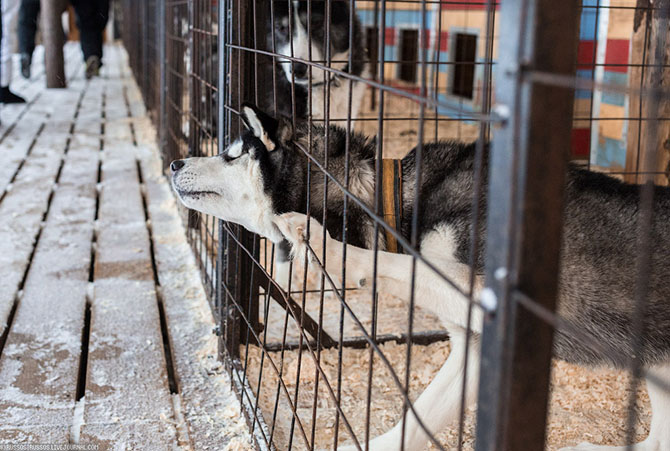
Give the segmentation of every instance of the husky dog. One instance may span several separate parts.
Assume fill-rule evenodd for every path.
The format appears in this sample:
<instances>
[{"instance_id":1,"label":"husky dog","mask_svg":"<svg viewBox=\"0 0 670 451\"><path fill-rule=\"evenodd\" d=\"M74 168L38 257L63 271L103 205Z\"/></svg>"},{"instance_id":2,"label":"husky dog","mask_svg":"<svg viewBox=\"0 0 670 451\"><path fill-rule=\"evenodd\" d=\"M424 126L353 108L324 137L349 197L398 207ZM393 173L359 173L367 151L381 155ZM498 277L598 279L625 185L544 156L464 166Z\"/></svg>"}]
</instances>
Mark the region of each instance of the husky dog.
<instances>
[{"instance_id":1,"label":"husky dog","mask_svg":"<svg viewBox=\"0 0 670 451\"><path fill-rule=\"evenodd\" d=\"M307 1L287 0L273 0L274 34L269 33L267 46L270 50L275 49L278 54L313 62L325 66L329 55L332 68L360 77L368 77L368 64L359 21L355 16L350 22L350 6L347 0L331 0L329 13L326 0ZM270 93L261 105L265 109L285 117L292 118L294 105L296 119L304 120L311 116L315 120L324 120L328 80L330 85L329 119L342 121L349 117L356 118L365 89L365 83L352 81L352 94L351 115L348 108L349 92L349 80L337 74L285 58L278 58L276 69L276 99L277 107L275 111L275 96ZM311 109L309 104L309 89L311 89ZM291 102L295 95L295 105ZM325 23L329 16L330 24ZM350 48L350 30L352 34Z\"/></svg>"},{"instance_id":2,"label":"husky dog","mask_svg":"<svg viewBox=\"0 0 670 451\"><path fill-rule=\"evenodd\" d=\"M623 369L635 353L633 342L642 337L643 348L639 356L644 364L653 413L649 438L635 446L635 450L658 451L670 449L670 430L666 424L670 409L670 263L666 255L670 245L670 188L656 188L652 239L656 246L652 258L644 332L633 330L637 220L639 195L638 187L572 166L568 170L558 314L577 327L621 353L602 355L578 342L568 332L557 330L554 353L558 358L585 365L609 365ZM306 125L295 129L246 105L243 118L250 129L219 156L173 161L172 185L183 203L188 207L235 222L278 243L285 238L290 242L293 258L303 258L306 252L305 198L308 189L317 196L323 188L318 176L306 187L305 160L292 146L292 141L307 148ZM474 145L443 142L424 145L418 232L421 254L463 291L468 291L470 271L476 271L475 296L482 290L483 245L471 269L468 263L474 182ZM469 349L466 388L467 401L474 402L479 374L479 352L482 312L473 308L471 336L467 336L468 300L421 262L417 267L414 302L437 315L448 330L452 344L451 353L438 374L413 405L418 416L433 434L445 428L458 416L467 345ZM349 284L361 286L372 279L374 252L360 247L370 247L373 226L361 209L350 204L347 219L346 277ZM374 183L372 143L355 132L350 137L350 190L368 205L372 202ZM378 289L409 300L412 257L381 251L377 253ZM344 247L338 241L342 225L342 194L333 187L328 195L326 231L326 270L336 281ZM328 168L338 180L343 181L345 133L337 127L330 127L328 143L323 138L323 127L313 127L310 152L321 162L328 151ZM409 236L416 180L413 150L402 162L403 218L401 234ZM412 412L407 413L404 444L406 450L422 450L429 439ZM401 449L401 421L394 428L370 442L370 449L381 451ZM317 256L322 256L322 227L313 217L310 224L311 246ZM584 444L568 449L591 450L623 450L627 448ZM480 211L485 212L487 185L484 179L479 199ZM309 214L321 218L322 202L313 202ZM485 221L480 221L479 237L485 237ZM483 174L489 169L485 151Z\"/></svg>"}]
</instances>

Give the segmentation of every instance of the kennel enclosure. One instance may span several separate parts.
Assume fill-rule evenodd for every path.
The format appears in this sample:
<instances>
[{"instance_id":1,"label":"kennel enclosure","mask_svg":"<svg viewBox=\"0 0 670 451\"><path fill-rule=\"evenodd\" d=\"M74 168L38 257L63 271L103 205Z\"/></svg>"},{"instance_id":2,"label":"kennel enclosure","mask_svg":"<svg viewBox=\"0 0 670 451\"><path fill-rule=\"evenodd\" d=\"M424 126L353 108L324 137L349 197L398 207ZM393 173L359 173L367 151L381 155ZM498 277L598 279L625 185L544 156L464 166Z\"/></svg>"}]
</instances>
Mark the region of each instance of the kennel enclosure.
<instances>
[{"instance_id":1,"label":"kennel enclosure","mask_svg":"<svg viewBox=\"0 0 670 451\"><path fill-rule=\"evenodd\" d=\"M470 258L472 268L483 237L477 236L478 221L487 221L485 285L480 298L473 297L475 273L462 295L484 318L480 380L474 439L476 449L544 449L546 438L553 334L557 327L593 347L599 346L555 314L562 220L563 185L568 158L592 170L641 184L640 210L648 212L639 228L637 330L642 330L645 277L653 245L645 239L650 226L652 183L668 185L668 107L668 0L587 0L559 3L542 0L416 0L267 2L232 0L151 0L136 2L124 0L123 38L134 72L157 127L166 164L176 158L217 155L238 137L244 128L239 116L243 102L259 104L272 99L284 65L300 63L324 76L310 89L328 92L337 85L349 86L348 111L357 100L362 104L358 118L330 116L311 122L336 125L376 137L376 180L382 180L383 159L401 158L416 145L416 166L421 168L423 145L443 138L478 142ZM183 212L190 240L219 325L221 359L225 360L259 449L330 448L346 442L360 444L388 429L388 424L374 424L376 398L386 400L373 385L383 371L394 394L396 422L420 390L413 378L424 346L449 339L438 321L415 309L413 296L407 307L372 289L370 293L332 285L294 263L291 270L312 283L294 283L288 292L276 281L275 248L269 240L246 231L243 227L192 211ZM280 54L273 40L280 6L289 10L288 30L298 26L296 10L300 3L323 13L324 48L329 49L333 7L347 11L350 47L356 20L360 26L368 70L366 77L349 74L353 58L324 52L320 60ZM327 165L297 146L295 150L307 161L308 177L324 181L324 197L307 201L326 205L328 196L341 196L345 213L352 205L365 209L377 232L393 234L394 228L384 220L382 186L377 182L373 201L367 205L353 194L347 180L335 177ZM633 443L636 421L635 397L641 374L640 362L634 359L625 438ZM468 447L464 400L456 435L447 443L431 434L431 446L440 449ZM415 234L396 237L402 252L423 263ZM484 142L491 142L490 175L480 173ZM481 189L489 190L487 211L479 211L476 200ZM363 99L352 98L353 82L367 85Z\"/></svg>"}]
</instances>

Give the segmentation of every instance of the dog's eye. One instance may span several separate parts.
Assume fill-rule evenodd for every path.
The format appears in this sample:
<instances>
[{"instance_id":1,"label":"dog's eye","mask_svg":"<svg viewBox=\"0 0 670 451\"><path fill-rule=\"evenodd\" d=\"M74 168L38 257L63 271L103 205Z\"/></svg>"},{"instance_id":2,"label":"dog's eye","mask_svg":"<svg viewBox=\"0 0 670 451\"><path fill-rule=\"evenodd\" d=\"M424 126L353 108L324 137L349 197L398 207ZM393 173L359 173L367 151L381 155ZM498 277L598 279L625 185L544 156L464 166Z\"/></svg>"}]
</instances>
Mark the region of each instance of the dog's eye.
<instances>
[{"instance_id":1,"label":"dog's eye","mask_svg":"<svg viewBox=\"0 0 670 451\"><path fill-rule=\"evenodd\" d=\"M241 157L242 156L242 152L241 154L234 156L233 156L226 154L221 154L221 155L225 162L230 162L235 160Z\"/></svg>"}]
</instances>

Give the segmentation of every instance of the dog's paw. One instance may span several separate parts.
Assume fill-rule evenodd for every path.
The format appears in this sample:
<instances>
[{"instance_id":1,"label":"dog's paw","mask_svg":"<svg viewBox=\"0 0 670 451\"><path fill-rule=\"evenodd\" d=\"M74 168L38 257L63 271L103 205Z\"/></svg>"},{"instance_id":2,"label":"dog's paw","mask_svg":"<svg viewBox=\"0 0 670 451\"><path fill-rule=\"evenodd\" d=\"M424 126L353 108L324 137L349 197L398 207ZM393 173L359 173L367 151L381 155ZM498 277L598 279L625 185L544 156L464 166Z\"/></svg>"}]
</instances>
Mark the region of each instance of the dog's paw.
<instances>
[{"instance_id":1,"label":"dog's paw","mask_svg":"<svg viewBox=\"0 0 670 451\"><path fill-rule=\"evenodd\" d=\"M317 256L321 256L322 246L323 228L319 222L314 218L310 218L309 229L310 240L307 240L307 216L301 213L292 212L276 216L275 215L274 222L284 237L291 245L291 253L294 259L303 259L306 252L311 262L311 253L307 253L307 244L309 241L309 245ZM331 238L326 231L326 239Z\"/></svg>"}]
</instances>

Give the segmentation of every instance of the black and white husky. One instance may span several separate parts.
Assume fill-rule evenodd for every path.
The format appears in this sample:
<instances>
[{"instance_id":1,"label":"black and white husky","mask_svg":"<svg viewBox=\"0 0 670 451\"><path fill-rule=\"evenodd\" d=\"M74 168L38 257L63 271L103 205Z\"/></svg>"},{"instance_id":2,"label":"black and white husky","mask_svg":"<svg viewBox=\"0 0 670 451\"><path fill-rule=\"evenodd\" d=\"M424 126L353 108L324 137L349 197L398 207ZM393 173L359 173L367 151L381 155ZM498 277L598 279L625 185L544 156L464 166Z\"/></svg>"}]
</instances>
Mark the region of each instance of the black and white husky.
<instances>
[{"instance_id":1,"label":"black and white husky","mask_svg":"<svg viewBox=\"0 0 670 451\"><path fill-rule=\"evenodd\" d=\"M606 365L623 368L633 354L634 333L632 322L635 293L634 268L637 252L638 187L570 166L567 182L564 240L562 248L559 313L582 330L621 353L617 355L600 355L559 330L554 344L557 358L586 365ZM173 161L172 185L185 206L237 223L277 243L289 239L294 257L305 254L306 159L290 143L294 142L309 149L306 124L293 131L288 123L275 120L249 107L244 108L244 120L250 130L218 156ZM471 267L468 263L473 186L474 146L444 142L424 145L419 224L420 249L423 256L467 292ZM469 401L475 400L479 374L479 352L482 312L474 308L473 334L466 338L467 299L421 263L417 270L415 303L439 316L452 340L451 354L431 383L413 405L428 430L439 433L457 417L459 411L466 345L470 347L466 396ZM656 188L652 240L655 244L651 267L646 322L641 356L646 374L653 413L649 437L633 449L649 451L670 450L670 390L670 259L670 188ZM366 215L351 203L348 212L347 282L356 285L372 279L373 252L363 247L370 247L373 227ZM373 144L361 135L354 134L349 138L350 189L370 206L375 182ZM379 251L377 271L378 289L409 300L411 256ZM342 234L342 194L332 187L327 202L327 269L335 281L342 258L342 244L334 240ZM327 148L329 170L343 182L345 131L332 127L326 147L321 126L312 128L311 154L322 162ZM318 256L322 255L322 227L314 218L321 218L321 177L311 177L312 197L310 235L317 238L308 242ZM416 173L413 150L402 162L403 216L412 217ZM405 450L422 450L428 439L412 413L406 414ZM370 449L381 451L400 449L401 423L370 442ZM584 444L566 449L593 450L623 450L627 448ZM474 270L481 275L483 265L483 250L477 257ZM485 212L487 191L485 182L479 200ZM400 230L407 237L411 226L405 219ZM477 293L483 288L480 275L476 281ZM478 235L485 237L484 220Z\"/></svg>"},{"instance_id":2,"label":"black and white husky","mask_svg":"<svg viewBox=\"0 0 670 451\"><path fill-rule=\"evenodd\" d=\"M274 0L272 4L274 19L274 34L268 33L268 49L285 56L314 62L319 65L327 65L330 56L330 67L358 77L368 77L368 63L360 23L356 16L350 18L350 1L332 0L327 12L328 1L320 0L308 1L284 0ZM352 81L351 114L349 110L349 80L343 76L287 58L277 58L275 69L276 90L270 90L261 105L266 111L274 111L275 115L292 118L294 113L297 120L306 120L310 115L313 120L324 120L327 96L329 100L328 119L342 121L349 117L357 118L366 85L359 81ZM311 100L308 94L311 87Z\"/></svg>"}]
</instances>

